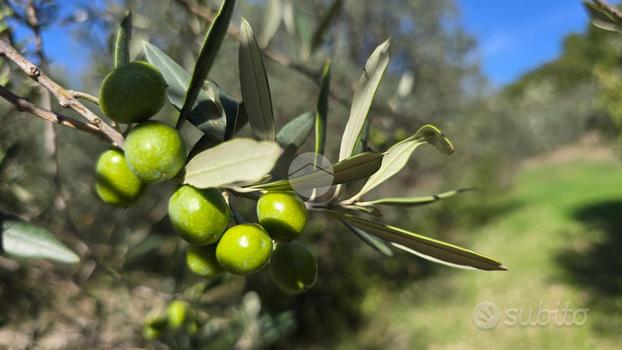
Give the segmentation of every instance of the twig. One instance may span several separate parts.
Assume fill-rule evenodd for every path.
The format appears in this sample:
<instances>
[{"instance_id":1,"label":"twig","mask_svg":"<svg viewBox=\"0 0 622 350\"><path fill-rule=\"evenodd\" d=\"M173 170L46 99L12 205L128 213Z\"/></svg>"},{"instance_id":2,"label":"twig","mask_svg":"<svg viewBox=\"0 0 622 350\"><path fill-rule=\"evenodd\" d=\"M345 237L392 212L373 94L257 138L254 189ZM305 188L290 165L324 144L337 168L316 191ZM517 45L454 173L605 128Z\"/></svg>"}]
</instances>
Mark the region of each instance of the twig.
<instances>
[{"instance_id":1,"label":"twig","mask_svg":"<svg viewBox=\"0 0 622 350\"><path fill-rule=\"evenodd\" d=\"M26 112L41 118L52 123L72 128L92 134L101 136L105 136L100 130L99 128L92 124L86 123L54 112L49 110L38 107L33 104L25 98L14 93L2 86L0 86L0 96L10 103L14 105L19 112Z\"/></svg>"},{"instance_id":2,"label":"twig","mask_svg":"<svg viewBox=\"0 0 622 350\"><path fill-rule=\"evenodd\" d=\"M23 56L12 46L6 40L0 40L0 54L5 56L9 60L18 65L27 75L49 91L55 96L61 106L66 108L70 108L86 118L89 122L95 126L111 141L119 147L123 146L124 140L122 134L120 133L77 100L74 96L61 86L50 78L35 65Z\"/></svg>"},{"instance_id":3,"label":"twig","mask_svg":"<svg viewBox=\"0 0 622 350\"><path fill-rule=\"evenodd\" d=\"M68 90L67 92L71 95L77 99L82 99L93 103L97 105L99 105L99 98L97 97L84 92L73 90Z\"/></svg>"}]
</instances>

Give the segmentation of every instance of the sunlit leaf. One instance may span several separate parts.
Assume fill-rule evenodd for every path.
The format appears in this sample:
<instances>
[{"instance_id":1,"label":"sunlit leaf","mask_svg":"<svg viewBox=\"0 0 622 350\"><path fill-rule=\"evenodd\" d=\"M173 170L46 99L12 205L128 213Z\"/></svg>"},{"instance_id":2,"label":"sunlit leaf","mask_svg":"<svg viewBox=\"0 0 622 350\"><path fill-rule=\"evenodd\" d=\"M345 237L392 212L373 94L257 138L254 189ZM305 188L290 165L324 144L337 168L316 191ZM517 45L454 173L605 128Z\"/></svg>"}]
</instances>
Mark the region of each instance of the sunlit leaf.
<instances>
[{"instance_id":1,"label":"sunlit leaf","mask_svg":"<svg viewBox=\"0 0 622 350\"><path fill-rule=\"evenodd\" d=\"M23 258L38 258L54 260L59 262L68 263L76 263L80 260L78 256L49 232L42 228L22 221L16 218L8 217L3 217L0 213L1 243L2 251L10 255Z\"/></svg>"},{"instance_id":2,"label":"sunlit leaf","mask_svg":"<svg viewBox=\"0 0 622 350\"><path fill-rule=\"evenodd\" d=\"M184 183L200 188L206 188L245 183L256 182L269 173L278 159L282 151L278 144L272 141L263 141L259 142L251 139L237 138L217 145L198 154L187 163Z\"/></svg>"},{"instance_id":3,"label":"sunlit leaf","mask_svg":"<svg viewBox=\"0 0 622 350\"><path fill-rule=\"evenodd\" d=\"M183 105L181 109L178 124L186 118L195 105L207 77L215 60L217 54L227 34L229 28L229 24L235 7L235 0L224 0L222 6L214 19L206 36L195 65L190 83L188 87Z\"/></svg>"},{"instance_id":4,"label":"sunlit leaf","mask_svg":"<svg viewBox=\"0 0 622 350\"><path fill-rule=\"evenodd\" d=\"M264 184L251 186L256 189L277 190L291 190L293 187L297 189L311 189L317 187L318 184L330 183L330 178L332 178L332 184L336 185L363 179L368 177L377 171L381 166L383 154L374 152L366 152L352 157L336 163L333 167L333 173L331 174L322 169L310 173L305 175L287 180L281 180Z\"/></svg>"},{"instance_id":5,"label":"sunlit leaf","mask_svg":"<svg viewBox=\"0 0 622 350\"><path fill-rule=\"evenodd\" d=\"M502 264L494 259L467 249L451 244L417 234L416 233L382 223L364 219L348 214L333 212L332 213L354 226L385 241L390 242L395 246L401 249L404 249L425 259L454 267L487 270L507 270Z\"/></svg>"},{"instance_id":6,"label":"sunlit leaf","mask_svg":"<svg viewBox=\"0 0 622 350\"><path fill-rule=\"evenodd\" d=\"M272 102L269 84L260 50L258 46L252 29L249 23L243 18L241 28L240 37L239 60L241 91L245 106L247 111L252 111L252 113L248 113L249 121L254 132L259 138L269 140L275 140L275 129Z\"/></svg>"},{"instance_id":7,"label":"sunlit leaf","mask_svg":"<svg viewBox=\"0 0 622 350\"><path fill-rule=\"evenodd\" d=\"M121 23L116 35L113 58L114 56L114 67L116 68L120 66L128 63L131 61L130 54L130 45L132 34L132 12L128 11L125 16Z\"/></svg>"},{"instance_id":8,"label":"sunlit leaf","mask_svg":"<svg viewBox=\"0 0 622 350\"><path fill-rule=\"evenodd\" d=\"M363 241L367 244L374 249L387 256L393 256L393 253L391 249L385 242L366 232L358 228L351 225L344 220L340 220L347 228Z\"/></svg>"},{"instance_id":9,"label":"sunlit leaf","mask_svg":"<svg viewBox=\"0 0 622 350\"><path fill-rule=\"evenodd\" d=\"M368 60L363 73L358 82L355 89L351 110L344 132L341 143L339 157L340 161L352 155L355 148L361 136L372 102L389 61L389 53L390 41L388 40L377 47Z\"/></svg>"},{"instance_id":10,"label":"sunlit leaf","mask_svg":"<svg viewBox=\"0 0 622 350\"><path fill-rule=\"evenodd\" d=\"M270 41L278 31L282 18L282 9L283 7L282 0L269 0L269 4L267 8L262 31L259 37L259 43L260 47L267 47Z\"/></svg>"},{"instance_id":11,"label":"sunlit leaf","mask_svg":"<svg viewBox=\"0 0 622 350\"><path fill-rule=\"evenodd\" d=\"M450 141L444 136L440 130L430 125L426 125L421 128L412 136L394 145L385 153L380 170L370 177L361 190L349 200L353 201L359 198L387 180L396 174L406 165L412 154L418 147L424 144L429 144L433 145L445 154L449 154L453 152L454 148Z\"/></svg>"},{"instance_id":12,"label":"sunlit leaf","mask_svg":"<svg viewBox=\"0 0 622 350\"><path fill-rule=\"evenodd\" d=\"M471 190L473 190L469 188L462 189L454 190L428 196L412 197L406 197L384 198L371 201L361 202L357 202L357 205L362 206L373 206L378 205L389 206L408 207L412 207L424 205L433 203L440 200L446 199Z\"/></svg>"}]
</instances>

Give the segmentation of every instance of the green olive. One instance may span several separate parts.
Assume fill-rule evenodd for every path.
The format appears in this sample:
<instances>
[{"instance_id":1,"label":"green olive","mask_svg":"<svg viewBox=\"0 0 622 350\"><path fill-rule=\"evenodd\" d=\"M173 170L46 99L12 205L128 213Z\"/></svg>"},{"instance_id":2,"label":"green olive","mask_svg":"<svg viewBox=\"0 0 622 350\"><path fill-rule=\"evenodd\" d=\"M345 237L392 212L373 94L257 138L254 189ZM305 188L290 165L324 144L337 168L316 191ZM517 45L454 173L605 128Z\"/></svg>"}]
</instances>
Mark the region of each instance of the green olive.
<instances>
[{"instance_id":1,"label":"green olive","mask_svg":"<svg viewBox=\"0 0 622 350\"><path fill-rule=\"evenodd\" d=\"M303 201L293 192L267 192L261 196L257 204L257 215L260 223L268 232L272 238L278 241L290 241L300 236L306 226L307 220L307 210Z\"/></svg>"},{"instance_id":2,"label":"green olive","mask_svg":"<svg viewBox=\"0 0 622 350\"><path fill-rule=\"evenodd\" d=\"M184 185L176 190L170 198L168 208L169 216L174 227L181 237L185 240L194 245L206 245L214 243L218 241L227 227L229 221L230 215L229 207L221 194L218 190L213 188L207 189L198 189L188 185Z\"/></svg>"},{"instance_id":3,"label":"green olive","mask_svg":"<svg viewBox=\"0 0 622 350\"><path fill-rule=\"evenodd\" d=\"M112 71L104 80L100 88L100 106L106 116L119 123L138 123L147 120L159 112L165 104L166 98L166 89L167 85L161 73L155 66L143 61L136 61L121 66Z\"/></svg>"},{"instance_id":4,"label":"green olive","mask_svg":"<svg viewBox=\"0 0 622 350\"><path fill-rule=\"evenodd\" d=\"M151 317L146 320L143 327L143 337L149 340L153 340L161 338L163 334L166 330L168 324L167 319L160 317Z\"/></svg>"},{"instance_id":5,"label":"green olive","mask_svg":"<svg viewBox=\"0 0 622 350\"><path fill-rule=\"evenodd\" d=\"M221 274L224 270L219 264L216 258L216 245L209 245L207 246L190 246L186 253L186 262L190 270L196 274L207 278L211 278Z\"/></svg>"},{"instance_id":6,"label":"green olive","mask_svg":"<svg viewBox=\"0 0 622 350\"><path fill-rule=\"evenodd\" d=\"M186 147L178 131L174 128L164 123L155 121L148 121L140 124L129 133L126 139L125 146L125 153L127 162L132 172L138 176L142 181L150 183L161 182L175 177L185 165L186 157Z\"/></svg>"},{"instance_id":7,"label":"green olive","mask_svg":"<svg viewBox=\"0 0 622 350\"><path fill-rule=\"evenodd\" d=\"M95 169L96 177L96 184L95 188L98 195L104 202L115 206L128 207L134 204L142 194L145 187L139 178L131 171L126 162L126 159L122 151L115 149L111 149L101 154L97 161Z\"/></svg>"},{"instance_id":8,"label":"green olive","mask_svg":"<svg viewBox=\"0 0 622 350\"><path fill-rule=\"evenodd\" d=\"M287 293L294 294L304 292L313 286L317 277L317 263L315 258L311 251L302 243L296 241L291 243L279 243L276 248L271 259L270 266L270 274L272 279L278 287Z\"/></svg>"},{"instance_id":9,"label":"green olive","mask_svg":"<svg viewBox=\"0 0 622 350\"><path fill-rule=\"evenodd\" d=\"M216 250L216 256L219 263L225 270L235 274L246 275L254 273L260 270L269 262L273 247L272 240L262 226L255 224L241 224L231 228L225 232L218 244Z\"/></svg>"},{"instance_id":10,"label":"green olive","mask_svg":"<svg viewBox=\"0 0 622 350\"><path fill-rule=\"evenodd\" d=\"M184 325L189 307L188 303L180 300L173 300L169 305L167 310L168 324L169 328L173 330L179 329L180 327Z\"/></svg>"}]
</instances>

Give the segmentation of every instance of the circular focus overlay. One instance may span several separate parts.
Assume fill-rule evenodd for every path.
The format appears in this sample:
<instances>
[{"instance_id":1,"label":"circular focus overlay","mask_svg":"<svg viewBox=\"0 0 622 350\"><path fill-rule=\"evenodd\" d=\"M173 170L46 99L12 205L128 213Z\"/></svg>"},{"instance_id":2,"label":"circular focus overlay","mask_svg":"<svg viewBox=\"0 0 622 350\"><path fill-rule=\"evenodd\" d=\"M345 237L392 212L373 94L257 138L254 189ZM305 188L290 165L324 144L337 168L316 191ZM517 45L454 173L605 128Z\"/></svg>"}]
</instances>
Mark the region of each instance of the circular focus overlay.
<instances>
[{"instance_id":1,"label":"circular focus overlay","mask_svg":"<svg viewBox=\"0 0 622 350\"><path fill-rule=\"evenodd\" d=\"M312 152L308 152L300 155L295 158L290 165L288 171L288 179L293 190L302 197L309 198L313 197L317 198L328 192L333 184L334 174L332 163L327 158L320 154Z\"/></svg>"},{"instance_id":2,"label":"circular focus overlay","mask_svg":"<svg viewBox=\"0 0 622 350\"><path fill-rule=\"evenodd\" d=\"M500 314L499 309L495 303L488 301L484 301L477 304L473 311L472 316L473 321L476 327L482 330L489 330L494 328L498 323L500 318Z\"/></svg>"}]
</instances>

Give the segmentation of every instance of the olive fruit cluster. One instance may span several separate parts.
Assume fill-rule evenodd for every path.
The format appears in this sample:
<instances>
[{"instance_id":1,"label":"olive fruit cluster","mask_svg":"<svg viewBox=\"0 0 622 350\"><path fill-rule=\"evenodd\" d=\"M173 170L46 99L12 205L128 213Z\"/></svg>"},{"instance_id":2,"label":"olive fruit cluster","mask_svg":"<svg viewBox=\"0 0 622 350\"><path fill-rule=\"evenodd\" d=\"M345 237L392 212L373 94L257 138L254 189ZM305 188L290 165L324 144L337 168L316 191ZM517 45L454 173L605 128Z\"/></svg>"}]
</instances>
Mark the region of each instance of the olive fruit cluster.
<instances>
[{"instance_id":1,"label":"olive fruit cluster","mask_svg":"<svg viewBox=\"0 0 622 350\"><path fill-rule=\"evenodd\" d=\"M112 149L101 154L96 164L96 192L103 201L109 204L122 207L128 207L135 203L143 192L146 184L165 181L176 176L186 163L186 147L179 133L172 127L162 122L146 120L157 114L164 105L166 96L166 84L162 75L155 67L145 62L131 62L117 68L106 77L100 88L100 105L107 117L119 123L138 123L127 135L124 151Z\"/></svg>"},{"instance_id":2,"label":"olive fruit cluster","mask_svg":"<svg viewBox=\"0 0 622 350\"><path fill-rule=\"evenodd\" d=\"M185 184L177 189L169 203L169 215L173 224L179 235L191 244L186 253L186 261L190 270L199 275L208 278L216 276L226 271L237 275L248 275L262 270L266 265L270 264L270 274L276 285L286 292L293 294L307 290L314 284L317 276L317 266L314 256L306 246L299 242L286 243L300 236L306 225L307 213L304 203L294 192L269 192L262 195L257 202L257 215L260 223L246 223L233 226L227 229L229 214L228 206L220 193L214 189L199 190Z\"/></svg>"},{"instance_id":3,"label":"olive fruit cluster","mask_svg":"<svg viewBox=\"0 0 622 350\"><path fill-rule=\"evenodd\" d=\"M227 271L239 275L247 275L260 271L270 263L270 274L276 285L288 293L296 293L306 290L314 284L317 273L317 265L313 255L306 246L299 242L287 243L301 236L307 222L307 211L304 203L294 192L267 192L260 197L256 206L258 223L246 223L229 227L231 216L230 209L220 190L215 188L199 189L186 184L175 189L169 201L168 212L171 223L181 238L190 244L186 254L187 266L196 274L209 278ZM123 151L116 149L105 151L99 158L96 165L96 192L103 201L114 206L129 207L139 199L147 184L165 181L174 178L186 164L186 149L183 139L176 129L162 122L148 120L163 108L166 96L166 83L158 69L146 62L133 62L117 68L106 77L100 88L100 104L107 117L119 123L137 124L127 135Z\"/></svg>"}]
</instances>

